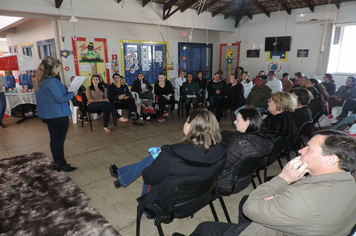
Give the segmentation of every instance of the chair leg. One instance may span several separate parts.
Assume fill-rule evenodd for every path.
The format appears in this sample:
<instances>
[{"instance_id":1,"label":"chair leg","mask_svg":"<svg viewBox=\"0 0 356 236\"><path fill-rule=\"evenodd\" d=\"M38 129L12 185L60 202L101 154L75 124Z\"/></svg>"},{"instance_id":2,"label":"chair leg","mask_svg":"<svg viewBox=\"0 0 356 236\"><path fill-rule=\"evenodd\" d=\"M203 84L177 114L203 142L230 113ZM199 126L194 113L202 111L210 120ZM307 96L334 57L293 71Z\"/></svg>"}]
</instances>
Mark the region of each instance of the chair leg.
<instances>
[{"instance_id":1,"label":"chair leg","mask_svg":"<svg viewBox=\"0 0 356 236\"><path fill-rule=\"evenodd\" d=\"M162 231L161 223L160 222L156 222L156 226L159 233L159 236L164 236L163 229Z\"/></svg>"},{"instance_id":2,"label":"chair leg","mask_svg":"<svg viewBox=\"0 0 356 236\"><path fill-rule=\"evenodd\" d=\"M92 128L92 124L90 114L89 112L88 114L90 126L91 131L93 131ZM82 123L84 120L83 118L83 120Z\"/></svg>"},{"instance_id":3,"label":"chair leg","mask_svg":"<svg viewBox=\"0 0 356 236\"><path fill-rule=\"evenodd\" d=\"M277 160L281 169L282 171L283 169L283 165L282 165L280 157L278 157Z\"/></svg>"},{"instance_id":4,"label":"chair leg","mask_svg":"<svg viewBox=\"0 0 356 236\"><path fill-rule=\"evenodd\" d=\"M260 170L257 170L256 173L257 178L259 182L259 184L262 184L262 180L260 176Z\"/></svg>"},{"instance_id":5,"label":"chair leg","mask_svg":"<svg viewBox=\"0 0 356 236\"><path fill-rule=\"evenodd\" d=\"M140 226L142 214L138 214L137 216L136 225L136 236L140 236Z\"/></svg>"},{"instance_id":6,"label":"chair leg","mask_svg":"<svg viewBox=\"0 0 356 236\"><path fill-rule=\"evenodd\" d=\"M251 183L254 189L258 188L257 187L253 178L251 179Z\"/></svg>"},{"instance_id":7,"label":"chair leg","mask_svg":"<svg viewBox=\"0 0 356 236\"><path fill-rule=\"evenodd\" d=\"M209 203L209 205L211 210L214 218L215 222L219 222L218 217L217 215L213 204L211 200Z\"/></svg>"},{"instance_id":8,"label":"chair leg","mask_svg":"<svg viewBox=\"0 0 356 236\"><path fill-rule=\"evenodd\" d=\"M231 220L230 218L225 204L222 196L220 195L219 194L219 199L224 212L226 218L229 224L230 222L231 224Z\"/></svg>"}]
</instances>

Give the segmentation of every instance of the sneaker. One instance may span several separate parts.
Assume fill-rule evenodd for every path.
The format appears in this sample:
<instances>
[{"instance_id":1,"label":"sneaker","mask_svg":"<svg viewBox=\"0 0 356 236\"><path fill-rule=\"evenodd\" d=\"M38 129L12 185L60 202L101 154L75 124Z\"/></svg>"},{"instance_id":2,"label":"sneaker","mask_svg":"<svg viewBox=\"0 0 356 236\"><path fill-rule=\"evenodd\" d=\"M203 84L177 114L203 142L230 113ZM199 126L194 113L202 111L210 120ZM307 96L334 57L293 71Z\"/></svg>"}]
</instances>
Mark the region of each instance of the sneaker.
<instances>
[{"instance_id":1,"label":"sneaker","mask_svg":"<svg viewBox=\"0 0 356 236\"><path fill-rule=\"evenodd\" d=\"M162 117L167 117L169 115L165 110Z\"/></svg>"},{"instance_id":2,"label":"sneaker","mask_svg":"<svg viewBox=\"0 0 356 236\"><path fill-rule=\"evenodd\" d=\"M130 118L134 119L138 119L138 114L136 112L131 112L130 117Z\"/></svg>"},{"instance_id":3,"label":"sneaker","mask_svg":"<svg viewBox=\"0 0 356 236\"><path fill-rule=\"evenodd\" d=\"M133 123L134 125L139 126L143 126L143 124L138 120L134 120Z\"/></svg>"},{"instance_id":4,"label":"sneaker","mask_svg":"<svg viewBox=\"0 0 356 236\"><path fill-rule=\"evenodd\" d=\"M342 120L347 117L346 116L345 114L341 114L337 117L335 118L338 120Z\"/></svg>"},{"instance_id":5,"label":"sneaker","mask_svg":"<svg viewBox=\"0 0 356 236\"><path fill-rule=\"evenodd\" d=\"M151 119L150 115L149 117L148 115L145 120L148 121L152 120Z\"/></svg>"},{"instance_id":6,"label":"sneaker","mask_svg":"<svg viewBox=\"0 0 356 236\"><path fill-rule=\"evenodd\" d=\"M162 122L161 123L165 121L164 117L162 117L158 119L158 122Z\"/></svg>"}]
</instances>

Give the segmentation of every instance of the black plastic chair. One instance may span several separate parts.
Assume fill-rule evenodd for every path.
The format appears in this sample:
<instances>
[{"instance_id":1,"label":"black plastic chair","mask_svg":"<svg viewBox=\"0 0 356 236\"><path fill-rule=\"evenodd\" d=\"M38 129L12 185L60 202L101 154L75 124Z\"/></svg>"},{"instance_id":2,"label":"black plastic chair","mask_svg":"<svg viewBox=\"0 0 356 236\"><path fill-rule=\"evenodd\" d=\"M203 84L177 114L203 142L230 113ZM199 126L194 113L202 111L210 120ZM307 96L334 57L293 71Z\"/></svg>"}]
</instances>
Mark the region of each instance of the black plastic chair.
<instances>
[{"instance_id":1,"label":"black plastic chair","mask_svg":"<svg viewBox=\"0 0 356 236\"><path fill-rule=\"evenodd\" d=\"M302 143L304 148L305 144L303 138L304 136L308 136L309 138L311 128L313 124L313 121L307 121L300 127L296 135L293 137L292 142L290 145L292 148L291 150L294 150L296 154L297 157L298 155L298 151L300 148Z\"/></svg>"},{"instance_id":2,"label":"black plastic chair","mask_svg":"<svg viewBox=\"0 0 356 236\"><path fill-rule=\"evenodd\" d=\"M210 178L205 180L188 180L180 181L175 188L170 198L169 203L168 211L164 211L158 206L154 205L154 210L148 206L144 206L144 210L147 214L153 218L158 231L160 236L164 236L163 229L162 231L161 223L170 223L176 218L184 218L188 216L193 216L200 208L194 211L184 212L178 211L177 213L177 208L188 205L193 207L202 202L197 202L202 196L211 191L215 183L216 175ZM139 236L140 234L140 225L142 214L140 214L138 209L137 215L136 230L136 235ZM141 204L146 195L144 195L137 199L140 205ZM207 202L203 207L208 204L209 204L211 208L211 202Z\"/></svg>"},{"instance_id":3,"label":"black plastic chair","mask_svg":"<svg viewBox=\"0 0 356 236\"><path fill-rule=\"evenodd\" d=\"M320 112L318 112L313 118L313 122L311 128L311 134L313 130L316 131L320 130L322 129L320 125L319 120L322 116L322 115L326 114L322 111ZM318 124L319 128L318 130L316 126L315 128L315 124Z\"/></svg>"},{"instance_id":4,"label":"black plastic chair","mask_svg":"<svg viewBox=\"0 0 356 236\"><path fill-rule=\"evenodd\" d=\"M260 175L260 171L264 169L264 182L266 182L275 176L272 176L268 177L267 173L268 171L269 166L270 166L277 160L282 171L283 167L282 163L280 159L280 158L284 156L286 156L288 162L290 160L289 151L289 138L285 136L279 136L275 141L271 153L267 156L264 159L260 164L260 166L256 171L255 176L259 179L260 184L262 183L260 180L261 179Z\"/></svg>"},{"instance_id":5,"label":"black plastic chair","mask_svg":"<svg viewBox=\"0 0 356 236\"><path fill-rule=\"evenodd\" d=\"M82 99L82 103L84 111L89 115L87 116L90 124L90 128L92 132L93 131L92 127L91 116L90 116L93 112L88 109L87 104L88 100L86 94L83 92L81 95ZM83 127L84 121L84 119L82 119L82 123L81 127Z\"/></svg>"},{"instance_id":6,"label":"black plastic chair","mask_svg":"<svg viewBox=\"0 0 356 236\"><path fill-rule=\"evenodd\" d=\"M229 215L225 204L223 198L223 196L229 196L234 193L235 194L242 191L243 190L249 186L250 182L251 182L254 188L256 188L256 185L253 179L254 174L264 157L252 157L248 156L243 158L237 163L231 179L231 190L229 191L224 191L220 189L216 188L216 197L218 197L226 218L229 223L231 223L231 220ZM239 179L248 178L246 177L250 177L250 181L246 185L241 186L238 190L238 192L235 192L235 189L236 183ZM213 204L211 204L211 207L214 208ZM215 213L215 209L211 211ZM218 221L218 218L214 220ZM261 182L263 181L259 180L261 184Z\"/></svg>"}]
</instances>

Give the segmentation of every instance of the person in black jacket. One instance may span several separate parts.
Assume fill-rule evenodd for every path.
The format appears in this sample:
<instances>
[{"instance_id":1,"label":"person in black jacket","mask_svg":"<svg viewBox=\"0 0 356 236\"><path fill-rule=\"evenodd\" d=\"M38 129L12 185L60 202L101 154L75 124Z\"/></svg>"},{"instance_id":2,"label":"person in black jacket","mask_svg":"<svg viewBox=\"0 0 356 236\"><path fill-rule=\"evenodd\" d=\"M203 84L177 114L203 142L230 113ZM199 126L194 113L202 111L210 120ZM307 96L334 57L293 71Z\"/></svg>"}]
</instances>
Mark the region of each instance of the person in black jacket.
<instances>
[{"instance_id":1,"label":"person in black jacket","mask_svg":"<svg viewBox=\"0 0 356 236\"><path fill-rule=\"evenodd\" d=\"M199 96L198 101L204 104L206 96L207 80L203 77L204 75L203 71L198 71L197 76L195 80L199 85Z\"/></svg>"},{"instance_id":2,"label":"person in black jacket","mask_svg":"<svg viewBox=\"0 0 356 236\"><path fill-rule=\"evenodd\" d=\"M139 73L137 76L137 80L134 81L132 85L132 90L133 92L137 92L139 94L139 98L142 99L152 99L152 89L153 89L151 85L145 78L143 73Z\"/></svg>"},{"instance_id":3,"label":"person in black jacket","mask_svg":"<svg viewBox=\"0 0 356 236\"><path fill-rule=\"evenodd\" d=\"M299 88L291 90L291 92L292 96L297 99L297 108L293 113L293 117L298 130L300 129L300 128L305 122L313 120L311 110L310 110L308 105L311 101L312 95L310 91L304 88Z\"/></svg>"},{"instance_id":4,"label":"person in black jacket","mask_svg":"<svg viewBox=\"0 0 356 236\"><path fill-rule=\"evenodd\" d=\"M215 72L213 80L210 81L207 86L208 96L209 105L213 104L213 103L221 97L221 92L223 88L224 88L226 83L222 80L219 72Z\"/></svg>"},{"instance_id":5,"label":"person in black jacket","mask_svg":"<svg viewBox=\"0 0 356 236\"><path fill-rule=\"evenodd\" d=\"M211 110L215 109L215 112L214 112L218 122L220 122L220 119L223 114L222 113L222 109L233 109L235 110L241 106L243 102L244 94L244 88L242 84L238 81L238 79L237 75L231 75L230 78L230 83L225 86L222 90L221 95L222 97L217 100L212 104L211 103L207 110Z\"/></svg>"},{"instance_id":6,"label":"person in black jacket","mask_svg":"<svg viewBox=\"0 0 356 236\"><path fill-rule=\"evenodd\" d=\"M164 73L160 73L158 77L158 81L155 83L154 88L155 93L156 97L155 100L158 101L160 112L158 122L163 122L165 121L165 117L168 116L166 105L171 103L173 107L175 100L173 87L170 81L166 80L166 74Z\"/></svg>"}]
</instances>

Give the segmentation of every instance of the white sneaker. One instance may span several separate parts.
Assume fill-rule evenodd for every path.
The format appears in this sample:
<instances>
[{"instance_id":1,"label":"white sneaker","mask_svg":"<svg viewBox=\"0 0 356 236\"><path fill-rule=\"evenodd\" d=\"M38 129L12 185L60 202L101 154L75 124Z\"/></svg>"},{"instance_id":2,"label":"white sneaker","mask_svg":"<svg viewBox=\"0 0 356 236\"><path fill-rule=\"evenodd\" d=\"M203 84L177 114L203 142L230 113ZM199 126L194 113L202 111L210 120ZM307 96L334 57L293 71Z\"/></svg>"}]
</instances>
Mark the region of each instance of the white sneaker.
<instances>
[{"instance_id":1,"label":"white sneaker","mask_svg":"<svg viewBox=\"0 0 356 236\"><path fill-rule=\"evenodd\" d=\"M146 119L147 121L151 120L150 116L147 116Z\"/></svg>"}]
</instances>

